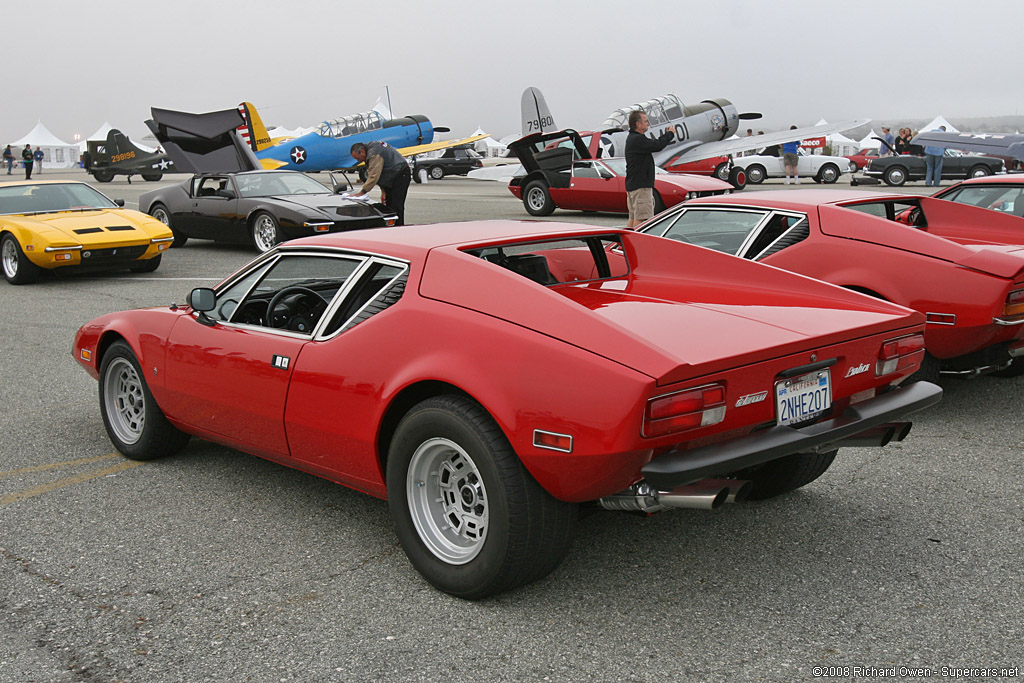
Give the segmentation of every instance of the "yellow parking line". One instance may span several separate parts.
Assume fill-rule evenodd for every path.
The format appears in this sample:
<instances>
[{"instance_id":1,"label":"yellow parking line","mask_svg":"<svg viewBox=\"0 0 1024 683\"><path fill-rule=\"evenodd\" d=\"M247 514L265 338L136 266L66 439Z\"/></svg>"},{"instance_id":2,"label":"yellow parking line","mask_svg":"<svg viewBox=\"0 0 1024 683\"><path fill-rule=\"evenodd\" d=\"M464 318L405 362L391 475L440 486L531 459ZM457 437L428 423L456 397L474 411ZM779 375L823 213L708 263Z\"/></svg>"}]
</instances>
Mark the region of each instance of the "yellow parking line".
<instances>
[{"instance_id":1,"label":"yellow parking line","mask_svg":"<svg viewBox=\"0 0 1024 683\"><path fill-rule=\"evenodd\" d=\"M0 507L16 502L61 488L94 479L117 473L143 464L142 462L132 461L125 461L109 467L61 479L45 484L14 493L0 496Z\"/></svg>"},{"instance_id":2,"label":"yellow parking line","mask_svg":"<svg viewBox=\"0 0 1024 683\"><path fill-rule=\"evenodd\" d=\"M105 460L121 457L119 453L113 453L105 455L79 459L75 460L29 467L6 471L0 471L0 477L9 476L27 473L42 471L83 464L88 464Z\"/></svg>"}]
</instances>

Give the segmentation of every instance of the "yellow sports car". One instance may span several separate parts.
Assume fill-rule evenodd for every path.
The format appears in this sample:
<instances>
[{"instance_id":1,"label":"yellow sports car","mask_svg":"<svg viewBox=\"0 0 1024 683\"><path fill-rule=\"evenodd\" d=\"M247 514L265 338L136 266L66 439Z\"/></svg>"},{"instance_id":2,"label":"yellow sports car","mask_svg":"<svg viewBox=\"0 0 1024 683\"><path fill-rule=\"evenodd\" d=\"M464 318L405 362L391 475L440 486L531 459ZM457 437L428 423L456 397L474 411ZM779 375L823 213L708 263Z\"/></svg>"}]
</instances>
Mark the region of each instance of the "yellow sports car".
<instances>
[{"instance_id":1,"label":"yellow sports car","mask_svg":"<svg viewBox=\"0 0 1024 683\"><path fill-rule=\"evenodd\" d=\"M106 270L123 268L138 272L152 272L159 266L162 254L171 244L173 236L169 228L155 219L138 211L123 208L123 201L115 202L85 183L70 181L24 181L0 185L0 261L5 279L12 284L25 284L37 280L43 269Z\"/></svg>"}]
</instances>

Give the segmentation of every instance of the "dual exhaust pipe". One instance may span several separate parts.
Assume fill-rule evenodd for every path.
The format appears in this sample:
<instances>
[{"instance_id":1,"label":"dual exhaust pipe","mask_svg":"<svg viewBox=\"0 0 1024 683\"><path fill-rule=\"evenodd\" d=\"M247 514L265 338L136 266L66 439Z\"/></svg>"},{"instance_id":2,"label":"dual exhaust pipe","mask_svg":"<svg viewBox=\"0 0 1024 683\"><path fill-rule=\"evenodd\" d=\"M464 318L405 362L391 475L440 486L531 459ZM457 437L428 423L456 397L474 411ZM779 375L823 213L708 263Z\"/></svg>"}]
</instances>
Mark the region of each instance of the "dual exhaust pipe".
<instances>
[{"instance_id":1,"label":"dual exhaust pipe","mask_svg":"<svg viewBox=\"0 0 1024 683\"><path fill-rule=\"evenodd\" d=\"M750 480L730 479L706 479L665 491L656 490L645 482L639 482L628 489L612 496L602 498L597 501L598 506L606 510L652 513L672 508L715 510L726 503L743 502L751 492L753 485ZM904 440L911 430L912 422L893 422L880 425L860 433L820 447L821 452L834 450L840 447L882 447L890 443Z\"/></svg>"}]
</instances>

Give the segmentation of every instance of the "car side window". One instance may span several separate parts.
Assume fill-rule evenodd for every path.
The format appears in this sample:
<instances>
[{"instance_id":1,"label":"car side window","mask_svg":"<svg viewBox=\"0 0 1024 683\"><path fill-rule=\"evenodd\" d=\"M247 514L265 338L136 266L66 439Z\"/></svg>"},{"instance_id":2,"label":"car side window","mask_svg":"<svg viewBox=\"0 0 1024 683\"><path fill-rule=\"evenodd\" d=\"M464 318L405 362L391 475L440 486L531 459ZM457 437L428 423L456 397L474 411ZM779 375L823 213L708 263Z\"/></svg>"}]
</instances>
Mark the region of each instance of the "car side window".
<instances>
[{"instance_id":1,"label":"car side window","mask_svg":"<svg viewBox=\"0 0 1024 683\"><path fill-rule=\"evenodd\" d=\"M197 187L196 197L210 197L219 196L217 193L230 187L227 177L205 177L200 180Z\"/></svg>"},{"instance_id":2,"label":"car side window","mask_svg":"<svg viewBox=\"0 0 1024 683\"><path fill-rule=\"evenodd\" d=\"M807 219L803 216L790 215L775 213L767 222L745 250L744 257L755 260L782 236Z\"/></svg>"},{"instance_id":3,"label":"car side window","mask_svg":"<svg viewBox=\"0 0 1024 683\"><path fill-rule=\"evenodd\" d=\"M1016 186L963 186L953 194L941 197L946 200L1024 217L1024 187Z\"/></svg>"},{"instance_id":4,"label":"car side window","mask_svg":"<svg viewBox=\"0 0 1024 683\"><path fill-rule=\"evenodd\" d=\"M256 269L218 293L215 307L211 317L233 323L277 329L311 336L333 300L365 262L365 258L350 256L332 256L313 254L283 254Z\"/></svg>"},{"instance_id":5,"label":"car side window","mask_svg":"<svg viewBox=\"0 0 1024 683\"><path fill-rule=\"evenodd\" d=\"M599 173L592 161L578 161L573 163L572 170L572 175L577 178L599 178Z\"/></svg>"}]
</instances>

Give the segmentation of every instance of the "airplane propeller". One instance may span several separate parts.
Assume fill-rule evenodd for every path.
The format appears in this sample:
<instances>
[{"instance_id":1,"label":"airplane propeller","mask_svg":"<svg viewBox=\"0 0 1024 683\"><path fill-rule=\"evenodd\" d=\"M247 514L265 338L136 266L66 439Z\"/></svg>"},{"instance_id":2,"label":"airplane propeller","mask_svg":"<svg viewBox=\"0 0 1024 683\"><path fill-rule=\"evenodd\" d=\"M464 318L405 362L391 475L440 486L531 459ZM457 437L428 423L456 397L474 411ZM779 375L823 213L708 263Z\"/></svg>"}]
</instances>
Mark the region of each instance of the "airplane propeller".
<instances>
[{"instance_id":1,"label":"airplane propeller","mask_svg":"<svg viewBox=\"0 0 1024 683\"><path fill-rule=\"evenodd\" d=\"M762 114L755 112L747 112L743 113L739 113L738 118L742 120L750 120L762 118Z\"/></svg>"}]
</instances>

